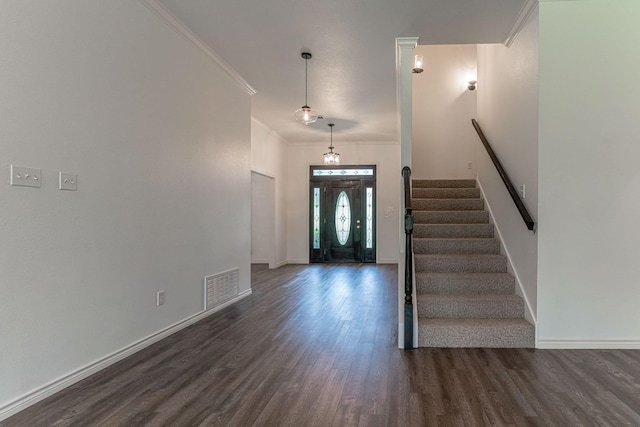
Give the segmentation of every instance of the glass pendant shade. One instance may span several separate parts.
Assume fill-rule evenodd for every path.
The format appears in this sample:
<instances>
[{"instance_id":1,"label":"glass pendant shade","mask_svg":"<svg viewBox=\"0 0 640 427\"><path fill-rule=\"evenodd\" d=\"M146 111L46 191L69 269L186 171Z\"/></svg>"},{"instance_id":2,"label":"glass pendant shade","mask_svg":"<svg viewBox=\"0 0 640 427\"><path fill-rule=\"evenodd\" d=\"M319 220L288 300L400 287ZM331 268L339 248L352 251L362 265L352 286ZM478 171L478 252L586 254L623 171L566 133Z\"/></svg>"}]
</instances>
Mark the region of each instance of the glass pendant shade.
<instances>
[{"instance_id":1,"label":"glass pendant shade","mask_svg":"<svg viewBox=\"0 0 640 427\"><path fill-rule=\"evenodd\" d=\"M323 154L324 164L327 165L336 165L340 164L340 154L338 153L333 152L333 148L334 148L332 141L332 131L334 124L329 122L328 126L330 127L331 133L331 142L329 147L330 151L326 153Z\"/></svg>"},{"instance_id":2,"label":"glass pendant shade","mask_svg":"<svg viewBox=\"0 0 640 427\"><path fill-rule=\"evenodd\" d=\"M295 111L295 120L301 123L308 124L315 122L318 118L318 114L312 110L309 106L306 105Z\"/></svg>"},{"instance_id":3,"label":"glass pendant shade","mask_svg":"<svg viewBox=\"0 0 640 427\"><path fill-rule=\"evenodd\" d=\"M323 155L324 159L324 164L327 165L336 165L340 164L340 154L332 152L333 147L328 147L332 150L330 152L326 153Z\"/></svg>"}]
</instances>

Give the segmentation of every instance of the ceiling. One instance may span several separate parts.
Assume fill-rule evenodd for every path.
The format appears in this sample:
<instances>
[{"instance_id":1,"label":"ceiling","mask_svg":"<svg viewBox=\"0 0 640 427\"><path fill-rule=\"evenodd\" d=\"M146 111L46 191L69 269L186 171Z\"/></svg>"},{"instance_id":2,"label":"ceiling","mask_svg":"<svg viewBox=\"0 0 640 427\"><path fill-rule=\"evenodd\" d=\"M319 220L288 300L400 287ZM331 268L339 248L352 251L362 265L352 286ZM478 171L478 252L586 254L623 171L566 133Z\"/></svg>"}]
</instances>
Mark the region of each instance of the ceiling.
<instances>
[{"instance_id":1,"label":"ceiling","mask_svg":"<svg viewBox=\"0 0 640 427\"><path fill-rule=\"evenodd\" d=\"M225 0L159 0L162 4L250 84L257 91L252 100L252 115L290 143L326 142L330 122L334 122L334 142L366 142L397 141L395 37L419 37L419 44L452 44L501 43L506 39L526 0ZM294 121L294 111L304 105L305 63L300 53L307 50L314 56L308 62L308 105L325 118L307 126Z\"/></svg>"}]
</instances>

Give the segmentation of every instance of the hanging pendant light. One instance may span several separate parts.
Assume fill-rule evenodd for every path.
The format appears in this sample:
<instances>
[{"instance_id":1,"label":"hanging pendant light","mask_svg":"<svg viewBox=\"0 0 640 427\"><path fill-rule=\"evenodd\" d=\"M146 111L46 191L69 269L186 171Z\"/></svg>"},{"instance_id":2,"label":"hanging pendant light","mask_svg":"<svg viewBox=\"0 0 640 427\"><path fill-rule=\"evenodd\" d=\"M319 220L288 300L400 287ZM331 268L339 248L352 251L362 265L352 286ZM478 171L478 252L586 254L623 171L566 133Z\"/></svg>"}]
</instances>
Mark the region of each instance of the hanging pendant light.
<instances>
[{"instance_id":1,"label":"hanging pendant light","mask_svg":"<svg viewBox=\"0 0 640 427\"><path fill-rule=\"evenodd\" d=\"M307 67L308 59L312 58L312 54L308 52L304 52L300 55L305 59L305 103L300 109L296 110L295 115L296 121L303 123L307 125L314 122L318 119L317 113L312 110L308 105L307 100L307 90L308 82L307 71Z\"/></svg>"},{"instance_id":2,"label":"hanging pendant light","mask_svg":"<svg viewBox=\"0 0 640 427\"><path fill-rule=\"evenodd\" d=\"M334 147L332 141L332 129L334 125L333 123L329 123L328 126L330 127L331 131L331 142L329 147L327 147L331 150L323 155L325 165L336 165L340 164L340 154L332 151Z\"/></svg>"}]
</instances>

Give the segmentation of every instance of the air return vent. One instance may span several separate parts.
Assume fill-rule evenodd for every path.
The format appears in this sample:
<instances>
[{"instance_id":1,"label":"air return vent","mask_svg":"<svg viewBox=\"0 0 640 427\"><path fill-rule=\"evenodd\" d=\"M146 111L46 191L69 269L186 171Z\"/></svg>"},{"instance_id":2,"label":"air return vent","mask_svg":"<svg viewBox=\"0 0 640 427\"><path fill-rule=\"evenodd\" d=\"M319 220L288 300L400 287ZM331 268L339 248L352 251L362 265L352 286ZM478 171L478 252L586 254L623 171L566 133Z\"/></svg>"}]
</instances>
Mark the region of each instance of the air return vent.
<instances>
[{"instance_id":1,"label":"air return vent","mask_svg":"<svg viewBox=\"0 0 640 427\"><path fill-rule=\"evenodd\" d=\"M213 275L205 277L204 286L204 309L207 310L211 309L237 296L238 296L238 279L239 269L235 268L230 270Z\"/></svg>"}]
</instances>

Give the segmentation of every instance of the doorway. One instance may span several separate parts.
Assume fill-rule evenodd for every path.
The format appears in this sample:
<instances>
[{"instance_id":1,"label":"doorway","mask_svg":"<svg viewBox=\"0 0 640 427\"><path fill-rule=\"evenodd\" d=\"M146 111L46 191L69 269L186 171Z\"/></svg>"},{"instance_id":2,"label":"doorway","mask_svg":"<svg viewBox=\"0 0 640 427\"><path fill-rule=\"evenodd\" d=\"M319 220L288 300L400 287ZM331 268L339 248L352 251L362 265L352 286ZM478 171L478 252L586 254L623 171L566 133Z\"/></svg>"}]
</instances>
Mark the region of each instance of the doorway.
<instances>
[{"instance_id":1,"label":"doorway","mask_svg":"<svg viewBox=\"0 0 640 427\"><path fill-rule=\"evenodd\" d=\"M277 251L275 229L275 179L257 172L251 171L251 186L252 190L251 207L251 260L252 264L268 264L270 268L275 268Z\"/></svg>"},{"instance_id":2,"label":"doorway","mask_svg":"<svg viewBox=\"0 0 640 427\"><path fill-rule=\"evenodd\" d=\"M309 220L310 238L310 262L376 262L375 192L376 182L375 166L311 166L310 175L310 216Z\"/></svg>"}]
</instances>

